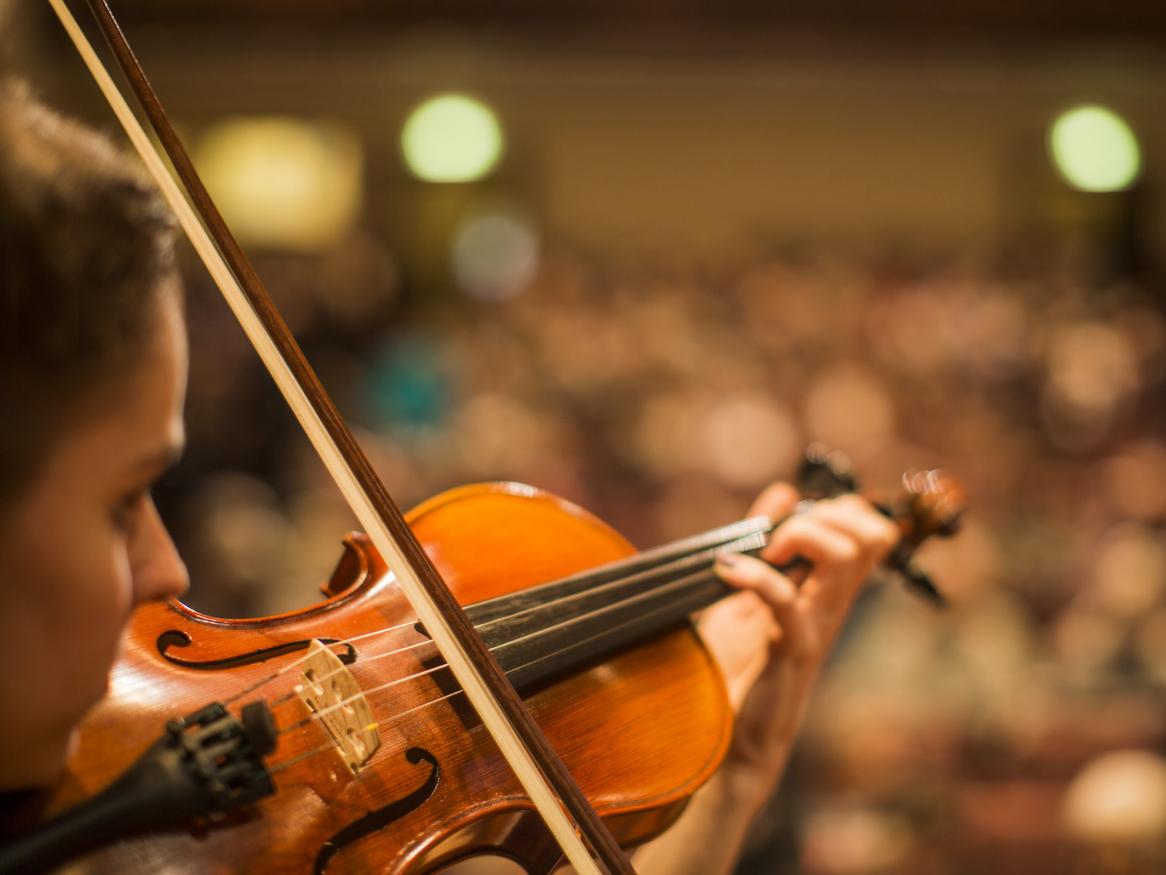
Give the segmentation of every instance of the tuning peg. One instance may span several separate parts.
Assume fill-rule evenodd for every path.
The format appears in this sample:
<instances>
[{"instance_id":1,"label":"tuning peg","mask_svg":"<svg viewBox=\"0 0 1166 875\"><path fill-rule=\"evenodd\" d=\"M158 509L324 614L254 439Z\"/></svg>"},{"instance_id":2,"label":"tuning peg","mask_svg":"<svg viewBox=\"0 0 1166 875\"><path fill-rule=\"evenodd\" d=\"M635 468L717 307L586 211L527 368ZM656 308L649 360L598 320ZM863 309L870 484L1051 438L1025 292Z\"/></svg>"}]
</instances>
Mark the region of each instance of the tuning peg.
<instances>
[{"instance_id":1,"label":"tuning peg","mask_svg":"<svg viewBox=\"0 0 1166 875\"><path fill-rule=\"evenodd\" d=\"M958 531L961 518L967 508L967 498L965 490L958 480L939 470L934 469L908 472L902 477L904 492L911 497L909 504L911 514L916 521L917 530L921 537L933 535L949 537Z\"/></svg>"},{"instance_id":2,"label":"tuning peg","mask_svg":"<svg viewBox=\"0 0 1166 875\"><path fill-rule=\"evenodd\" d=\"M930 576L916 567L913 563L908 562L903 567L895 569L902 577L907 588L919 595L937 607L944 608L948 606L947 599L938 588Z\"/></svg>"},{"instance_id":3,"label":"tuning peg","mask_svg":"<svg viewBox=\"0 0 1166 875\"><path fill-rule=\"evenodd\" d=\"M798 471L796 481L800 492L808 498L821 499L858 491L857 480L852 471L850 460L844 453L831 450L821 443L814 443L808 447Z\"/></svg>"}]
</instances>

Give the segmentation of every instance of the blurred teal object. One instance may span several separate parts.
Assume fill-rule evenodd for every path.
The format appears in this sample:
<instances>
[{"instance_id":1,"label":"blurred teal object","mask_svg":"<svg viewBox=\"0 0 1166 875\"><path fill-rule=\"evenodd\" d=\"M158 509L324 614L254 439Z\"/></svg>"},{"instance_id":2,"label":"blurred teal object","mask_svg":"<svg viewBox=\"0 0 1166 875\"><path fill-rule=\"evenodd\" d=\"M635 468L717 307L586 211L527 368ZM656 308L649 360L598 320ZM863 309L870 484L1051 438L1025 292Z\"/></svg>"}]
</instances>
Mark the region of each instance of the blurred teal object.
<instances>
[{"instance_id":1,"label":"blurred teal object","mask_svg":"<svg viewBox=\"0 0 1166 875\"><path fill-rule=\"evenodd\" d=\"M370 369L364 393L369 410L380 424L392 426L432 427L441 425L449 412L451 401L451 385L447 367L439 345L421 336L399 336L387 341Z\"/></svg>"}]
</instances>

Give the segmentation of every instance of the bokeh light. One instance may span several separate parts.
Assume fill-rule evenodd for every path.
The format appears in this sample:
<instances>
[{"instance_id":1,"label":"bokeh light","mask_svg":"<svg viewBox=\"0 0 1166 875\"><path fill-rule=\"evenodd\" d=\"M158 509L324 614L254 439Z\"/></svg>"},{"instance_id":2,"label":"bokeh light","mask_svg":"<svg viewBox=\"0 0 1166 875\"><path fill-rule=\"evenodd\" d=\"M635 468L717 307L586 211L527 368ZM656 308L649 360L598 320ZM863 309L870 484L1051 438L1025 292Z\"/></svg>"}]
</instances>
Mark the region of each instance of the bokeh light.
<instances>
[{"instance_id":1,"label":"bokeh light","mask_svg":"<svg viewBox=\"0 0 1166 875\"><path fill-rule=\"evenodd\" d=\"M330 246L350 231L362 207L363 179L362 149L358 137L343 125L285 117L233 117L214 124L197 141L194 158L207 187L227 221L242 242L292 251L320 251Z\"/></svg>"},{"instance_id":2,"label":"bokeh light","mask_svg":"<svg viewBox=\"0 0 1166 875\"><path fill-rule=\"evenodd\" d=\"M1054 121L1049 134L1049 146L1056 169L1072 187L1089 192L1107 192L1127 189L1137 180L1141 167L1141 155L1137 138L1127 123L1115 113L1101 106L1089 105L1074 108L1063 113Z\"/></svg>"},{"instance_id":3,"label":"bokeh light","mask_svg":"<svg viewBox=\"0 0 1166 875\"><path fill-rule=\"evenodd\" d=\"M459 287L467 294L485 300L502 300L518 294L529 285L538 264L539 240L533 224L521 213L507 208L475 211L464 218L455 231L450 255L452 270Z\"/></svg>"},{"instance_id":4,"label":"bokeh light","mask_svg":"<svg viewBox=\"0 0 1166 875\"><path fill-rule=\"evenodd\" d=\"M839 364L828 369L812 382L807 393L804 413L809 435L831 447L839 448L857 457L884 447L894 431L894 410L892 400L881 380L872 370L850 364Z\"/></svg>"},{"instance_id":5,"label":"bokeh light","mask_svg":"<svg viewBox=\"0 0 1166 875\"><path fill-rule=\"evenodd\" d=\"M1141 386L1136 358L1127 334L1098 320L1061 324L1049 332L1047 355L1047 379L1041 395L1041 415L1050 439L1062 448L1079 451L1096 445L1112 430L1116 421Z\"/></svg>"},{"instance_id":6,"label":"bokeh light","mask_svg":"<svg viewBox=\"0 0 1166 875\"><path fill-rule=\"evenodd\" d=\"M800 436L793 416L773 396L760 392L734 394L724 398L710 408L703 420L697 424L704 464L710 474L729 486L748 489L759 489L781 472L789 470L797 463L801 449Z\"/></svg>"},{"instance_id":7,"label":"bokeh light","mask_svg":"<svg viewBox=\"0 0 1166 875\"><path fill-rule=\"evenodd\" d=\"M482 102L464 95L449 93L428 99L411 112L405 124L400 138L407 167L420 179L431 182L465 182L482 178L494 168L503 152L505 141L502 128L494 112Z\"/></svg>"},{"instance_id":8,"label":"bokeh light","mask_svg":"<svg viewBox=\"0 0 1166 875\"><path fill-rule=\"evenodd\" d=\"M1160 756L1148 751L1127 750L1112 752L1099 757L1084 768L1069 787L1064 804L1063 819L1069 832L1082 838L1111 843L1117 840L1132 840L1156 839L1166 835L1166 764Z\"/></svg>"},{"instance_id":9,"label":"bokeh light","mask_svg":"<svg viewBox=\"0 0 1166 875\"><path fill-rule=\"evenodd\" d=\"M393 337L386 340L369 370L365 392L365 404L377 419L393 428L422 428L439 424L448 414L450 388L442 349L428 337L419 334Z\"/></svg>"}]
</instances>

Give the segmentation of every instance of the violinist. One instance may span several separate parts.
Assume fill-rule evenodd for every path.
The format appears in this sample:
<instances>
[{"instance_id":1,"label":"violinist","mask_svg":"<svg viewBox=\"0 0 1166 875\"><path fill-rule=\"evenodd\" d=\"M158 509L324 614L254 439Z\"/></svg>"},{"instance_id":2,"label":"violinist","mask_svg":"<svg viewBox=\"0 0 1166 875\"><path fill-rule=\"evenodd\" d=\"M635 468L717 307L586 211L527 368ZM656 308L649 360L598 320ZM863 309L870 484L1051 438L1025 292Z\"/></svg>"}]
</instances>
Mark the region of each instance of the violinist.
<instances>
[{"instance_id":1,"label":"violinist","mask_svg":"<svg viewBox=\"0 0 1166 875\"><path fill-rule=\"evenodd\" d=\"M187 356L180 284L174 260L174 222L156 192L107 140L33 101L21 87L8 82L0 87L0 458L0 657L0 817L22 794L57 781L75 744L79 720L103 696L130 613L141 603L180 597L187 587L187 573L150 496L150 488L182 452ZM861 583L897 540L897 529L859 497L821 501L776 529L762 556L777 565L801 555L813 568L799 587L761 560L746 556L724 557L717 574L742 591L705 611L698 627L724 674L737 719L729 751L719 771L697 792L676 825L635 853L639 872L704 875L731 870L750 822L779 781L817 673ZM763 492L750 513L779 518L792 510L798 498L793 488L779 483Z\"/></svg>"}]
</instances>

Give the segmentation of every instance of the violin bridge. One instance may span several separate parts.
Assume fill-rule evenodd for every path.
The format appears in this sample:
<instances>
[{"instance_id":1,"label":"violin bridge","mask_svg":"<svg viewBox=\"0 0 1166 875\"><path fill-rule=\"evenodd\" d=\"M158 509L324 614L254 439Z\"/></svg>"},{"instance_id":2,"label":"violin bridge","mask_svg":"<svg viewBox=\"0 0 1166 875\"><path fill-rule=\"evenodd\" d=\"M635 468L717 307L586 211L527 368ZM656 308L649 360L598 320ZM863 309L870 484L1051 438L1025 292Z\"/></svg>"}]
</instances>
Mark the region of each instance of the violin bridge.
<instances>
[{"instance_id":1,"label":"violin bridge","mask_svg":"<svg viewBox=\"0 0 1166 875\"><path fill-rule=\"evenodd\" d=\"M354 775L369 760L381 743L375 719L357 680L337 655L318 640L313 640L301 667L300 681L295 688L296 693L329 734L339 754Z\"/></svg>"}]
</instances>

